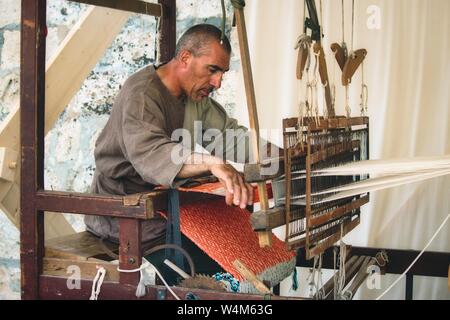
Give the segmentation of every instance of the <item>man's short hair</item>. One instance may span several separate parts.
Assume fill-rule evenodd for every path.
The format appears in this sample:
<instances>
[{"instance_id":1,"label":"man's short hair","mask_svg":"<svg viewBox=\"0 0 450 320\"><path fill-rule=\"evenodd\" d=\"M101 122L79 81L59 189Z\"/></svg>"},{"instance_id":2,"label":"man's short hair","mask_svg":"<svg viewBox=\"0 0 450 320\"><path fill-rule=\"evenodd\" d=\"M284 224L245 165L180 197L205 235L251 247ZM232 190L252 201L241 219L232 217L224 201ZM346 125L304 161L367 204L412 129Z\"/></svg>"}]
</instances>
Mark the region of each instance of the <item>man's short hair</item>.
<instances>
[{"instance_id":1,"label":"man's short hair","mask_svg":"<svg viewBox=\"0 0 450 320\"><path fill-rule=\"evenodd\" d=\"M182 50L186 50L190 52L195 56L201 55L204 47L212 41L216 41L219 42L229 55L231 52L231 46L228 38L227 38L225 34L222 40L222 33L220 29L213 25L207 24L198 24L188 29L180 38L177 43L175 53L175 58L179 55Z\"/></svg>"}]
</instances>

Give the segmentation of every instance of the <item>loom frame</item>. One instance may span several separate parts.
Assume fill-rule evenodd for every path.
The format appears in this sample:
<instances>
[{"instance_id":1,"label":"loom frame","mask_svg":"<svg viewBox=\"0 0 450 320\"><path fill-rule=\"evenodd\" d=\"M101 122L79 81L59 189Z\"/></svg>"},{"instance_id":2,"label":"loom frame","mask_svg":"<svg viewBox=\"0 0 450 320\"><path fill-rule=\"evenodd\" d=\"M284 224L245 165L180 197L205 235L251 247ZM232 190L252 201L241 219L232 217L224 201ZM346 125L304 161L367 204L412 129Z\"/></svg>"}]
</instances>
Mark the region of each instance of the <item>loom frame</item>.
<instances>
[{"instance_id":1,"label":"loom frame","mask_svg":"<svg viewBox=\"0 0 450 320\"><path fill-rule=\"evenodd\" d=\"M341 233L345 235L355 228L360 223L360 207L369 202L369 194L362 197L355 197L348 203L343 204L321 216L315 216L316 212L323 210L312 209L312 182L311 171L313 165L330 157L359 149L358 141L352 141L347 145L329 146L325 149L321 148L316 151L311 149L312 141L312 134L329 130L339 130L346 129L350 132L365 131L367 135L366 147L367 157L369 157L369 117L348 118L344 117L336 117L327 119L321 118L312 118L304 117L300 125L298 118L283 119L283 138L285 154L284 160L285 176L285 224L286 234L285 241L287 246L290 250L304 247L306 251L306 257L310 259L320 254L339 240ZM291 171L293 162L299 160L305 163L306 179L305 186L306 204L304 209L296 209L300 219L305 219L304 231L293 237L291 223L298 219L293 219L294 210L291 209L292 175ZM343 227L340 231L335 227L330 227L313 235L312 231L318 230L328 222L348 216L349 221L342 223ZM290 145L289 138L298 133L301 129L304 139L295 145ZM323 240L320 244L314 244L318 239ZM298 238L302 233L305 237Z\"/></svg>"},{"instance_id":2,"label":"loom frame","mask_svg":"<svg viewBox=\"0 0 450 320\"><path fill-rule=\"evenodd\" d=\"M67 285L67 278L42 273L45 253L44 228L44 219L46 211L76 214L111 216L119 218L120 231L119 238L119 265L121 269L137 269L142 263L142 249L141 245L142 233L141 223L146 219L152 218L157 211L167 209L167 192L158 191L124 197L44 190L44 136L45 114L45 69L47 0L21 0L21 51L20 55L21 71L21 83L20 136L21 140L20 233L21 296L24 300L47 299L87 299L90 295L92 281L82 280L80 290L70 290ZM157 0L163 9L161 13L159 5L137 0L70 0L74 2L90 4L139 13L162 16L162 26L159 47L161 61L168 61L174 55L176 42L176 0ZM118 282L104 282L101 295L101 299L136 299L135 293L139 278L139 273L120 273ZM240 294L207 290L188 289L203 299L244 299L263 300L265 295ZM142 299L173 299L163 286L148 286L146 295ZM210 195L188 195L181 193L180 204L211 197ZM188 291L184 288L174 288L180 295Z\"/></svg>"},{"instance_id":3,"label":"loom frame","mask_svg":"<svg viewBox=\"0 0 450 320\"><path fill-rule=\"evenodd\" d=\"M136 236L120 253L121 268L129 269L134 268L141 260L140 241L140 225L143 220L150 217L156 210L166 209L167 197L166 192L155 192L127 199L119 196L106 196L44 190L44 131L45 109L45 46L46 24L46 0L21 0L21 51L20 55L21 71L21 132L21 185L20 189L21 221L20 226L21 254L21 299L88 299L92 281L82 280L81 290L69 290L66 284L67 278L43 275L43 260L45 248L44 237L44 221L45 211L63 212L77 214L113 215L122 219L121 228L134 231ZM425 252L423 256L410 271L407 275L406 290L406 299L412 298L412 283L414 275L446 277L450 260L450 252ZM158 0L164 7L163 24L160 51L162 60L172 56L175 48L176 26L175 20L176 0ZM105 282L101 298L108 299L135 299L136 276L122 275L119 282ZM417 251L386 249L391 260L385 271L389 273L401 274L418 253ZM91 3L117 9L142 13L142 1L72 0L74 2ZM265 299L263 295L234 294L195 289L188 289L204 299ZM171 299L163 286L150 286L144 299ZM381 249L375 248L352 248L355 254L374 255ZM304 255L300 250L297 260L297 267L311 266L313 262L304 260ZM324 258L324 268L332 268L329 258L331 250L326 250ZM283 225L284 215L278 214L283 211L277 210L277 218L273 225ZM182 295L187 289L174 287L175 293ZM131 239L121 238L121 243L125 243ZM184 201L193 200L191 193ZM279 288L275 287L273 292L277 294ZM122 6L126 2L130 5ZM277 299L277 295L270 298Z\"/></svg>"}]
</instances>

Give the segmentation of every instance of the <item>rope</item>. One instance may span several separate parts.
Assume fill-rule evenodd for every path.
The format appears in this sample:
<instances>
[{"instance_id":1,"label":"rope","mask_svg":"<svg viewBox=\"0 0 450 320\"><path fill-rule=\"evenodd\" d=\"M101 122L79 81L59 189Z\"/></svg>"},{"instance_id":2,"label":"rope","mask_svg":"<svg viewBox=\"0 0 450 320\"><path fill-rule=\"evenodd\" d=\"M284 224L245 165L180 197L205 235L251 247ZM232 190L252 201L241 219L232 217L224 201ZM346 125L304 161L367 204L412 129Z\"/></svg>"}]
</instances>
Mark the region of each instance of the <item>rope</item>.
<instances>
[{"instance_id":1,"label":"rope","mask_svg":"<svg viewBox=\"0 0 450 320\"><path fill-rule=\"evenodd\" d=\"M145 259L142 260L144 261L139 268L127 270L118 268L117 266L117 271L125 273L128 273L141 272L141 278L137 287L136 294L137 297L141 297L145 295L145 285L143 280L142 271L147 268L152 268L152 269L159 277L165 286L169 291L177 300L181 300L170 287L167 283L164 278L155 266L151 263Z\"/></svg>"},{"instance_id":2,"label":"rope","mask_svg":"<svg viewBox=\"0 0 450 320\"><path fill-rule=\"evenodd\" d=\"M191 257L187 251L180 247L176 245L172 244L164 244L153 247L144 253L145 256L149 255L155 252L160 250L169 248L171 249L175 249L179 251L184 255L187 260L190 267L191 272L191 276L195 276L195 268L194 263Z\"/></svg>"},{"instance_id":3,"label":"rope","mask_svg":"<svg viewBox=\"0 0 450 320\"><path fill-rule=\"evenodd\" d=\"M90 300L97 300L101 290L101 287L103 283L106 273L106 271L104 267L99 267L97 266L98 271L93 281L91 293Z\"/></svg>"},{"instance_id":4,"label":"rope","mask_svg":"<svg viewBox=\"0 0 450 320\"><path fill-rule=\"evenodd\" d=\"M144 269L151 267L153 271L157 274L167 288L177 300L181 300L177 296L169 287L167 283L158 270L147 260L143 257L143 261L140 267L136 269L120 269L118 266L117 269L120 272L129 273L140 272L140 280L136 290L136 296L139 298L144 296L146 292L145 287L148 283L145 282L146 278L144 273ZM195 267L192 259L186 250L176 245L172 244L161 244L163 245L158 245L150 249L144 253L144 256L149 255L157 251L168 248L177 250L181 252L185 257L189 263L191 272L191 276L195 276Z\"/></svg>"},{"instance_id":5,"label":"rope","mask_svg":"<svg viewBox=\"0 0 450 320\"><path fill-rule=\"evenodd\" d=\"M345 109L347 118L350 118L351 116L351 109L349 101L349 85L346 85L345 88L345 98L346 104Z\"/></svg>"},{"instance_id":6,"label":"rope","mask_svg":"<svg viewBox=\"0 0 450 320\"><path fill-rule=\"evenodd\" d=\"M361 92L361 96L360 94L361 101L360 106L361 116L363 116L367 115L368 108L367 110L368 102L368 87L365 83L364 78L364 62L362 62L361 67L362 77Z\"/></svg>"},{"instance_id":7,"label":"rope","mask_svg":"<svg viewBox=\"0 0 450 320\"><path fill-rule=\"evenodd\" d=\"M346 274L345 270L346 252L346 245L343 240L343 224L341 224L340 246L339 261L338 282L337 280L338 287L335 293L335 295L334 299L337 300L338 298L341 299L345 286Z\"/></svg>"},{"instance_id":8,"label":"rope","mask_svg":"<svg viewBox=\"0 0 450 320\"><path fill-rule=\"evenodd\" d=\"M437 230L426 245L425 247L411 264L397 280L390 286L379 296L375 300L379 300L397 284L407 273L418 260L434 240L444 226L446 224L450 217L450 213L449 213Z\"/></svg>"}]
</instances>

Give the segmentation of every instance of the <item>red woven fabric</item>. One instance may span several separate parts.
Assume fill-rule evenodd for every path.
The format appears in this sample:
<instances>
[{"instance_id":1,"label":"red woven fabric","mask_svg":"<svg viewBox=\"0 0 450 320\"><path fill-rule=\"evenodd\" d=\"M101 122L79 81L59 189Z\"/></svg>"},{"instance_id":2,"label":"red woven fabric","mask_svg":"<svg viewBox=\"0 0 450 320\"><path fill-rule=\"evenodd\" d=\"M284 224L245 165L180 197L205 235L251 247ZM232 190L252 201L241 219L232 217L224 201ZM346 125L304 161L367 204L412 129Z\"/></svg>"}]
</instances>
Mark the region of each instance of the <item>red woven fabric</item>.
<instances>
[{"instance_id":1,"label":"red woven fabric","mask_svg":"<svg viewBox=\"0 0 450 320\"><path fill-rule=\"evenodd\" d=\"M220 182L217 182L213 183L205 183L197 186L186 188L182 187L178 188L180 191L193 192L205 193L218 195L225 196L225 190L221 183ZM253 198L255 203L259 202L259 196L258 191L256 185L253 189L253 194L254 198ZM267 187L268 197L269 199L274 197L273 196L272 191L271 184L267 184L266 187Z\"/></svg>"},{"instance_id":2,"label":"red woven fabric","mask_svg":"<svg viewBox=\"0 0 450 320\"><path fill-rule=\"evenodd\" d=\"M237 272L232 263L238 259L252 271L257 275L265 270L278 264L289 261L295 256L295 252L288 252L283 242L279 240L276 236L272 235L272 239L273 245L268 248L260 248L257 233L252 230L248 211L235 207L229 207L221 199L194 203L180 208L180 217L181 231L224 269L238 279L243 280L241 275Z\"/></svg>"}]
</instances>

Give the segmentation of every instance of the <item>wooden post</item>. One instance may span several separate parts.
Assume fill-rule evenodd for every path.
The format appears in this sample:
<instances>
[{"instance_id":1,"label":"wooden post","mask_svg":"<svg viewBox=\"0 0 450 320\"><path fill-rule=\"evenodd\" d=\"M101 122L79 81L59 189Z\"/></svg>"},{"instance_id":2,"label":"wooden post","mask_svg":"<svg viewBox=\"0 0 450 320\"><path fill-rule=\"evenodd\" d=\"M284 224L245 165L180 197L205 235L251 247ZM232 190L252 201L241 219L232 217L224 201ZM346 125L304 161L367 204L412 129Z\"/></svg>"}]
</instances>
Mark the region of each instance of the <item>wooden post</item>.
<instances>
[{"instance_id":1,"label":"wooden post","mask_svg":"<svg viewBox=\"0 0 450 320\"><path fill-rule=\"evenodd\" d=\"M21 174L21 200L21 221L20 225L21 237L21 277L22 299L37 299L39 295L39 277L42 272L42 262L44 242L44 223L43 212L37 210L35 200L37 190L44 187L44 140L45 78L46 22L46 0L22 0L21 6L22 10L21 23L21 148L22 159Z\"/></svg>"},{"instance_id":2,"label":"wooden post","mask_svg":"<svg viewBox=\"0 0 450 320\"><path fill-rule=\"evenodd\" d=\"M161 28L161 32L159 45L159 49L160 57L158 62L167 62L173 58L174 56L176 44L176 0L158 0L158 2L162 7Z\"/></svg>"},{"instance_id":3,"label":"wooden post","mask_svg":"<svg viewBox=\"0 0 450 320\"><path fill-rule=\"evenodd\" d=\"M249 51L244 14L243 9L239 9L235 9L236 22L240 47L241 58L247 102L248 109L253 151L256 163L260 163L259 142L259 127L254 86ZM262 212L269 210L268 196L265 182L257 182L258 190L261 208ZM272 231L264 231L262 232L258 232L260 247L266 247L271 246L272 242Z\"/></svg>"},{"instance_id":4,"label":"wooden post","mask_svg":"<svg viewBox=\"0 0 450 320\"><path fill-rule=\"evenodd\" d=\"M130 270L137 269L141 266L142 258L142 252L141 247L142 235L141 220L121 218L119 221L119 240L120 244L119 249L119 267L123 270ZM137 285L140 278L140 272L126 273L120 273L120 283L127 285Z\"/></svg>"}]
</instances>

